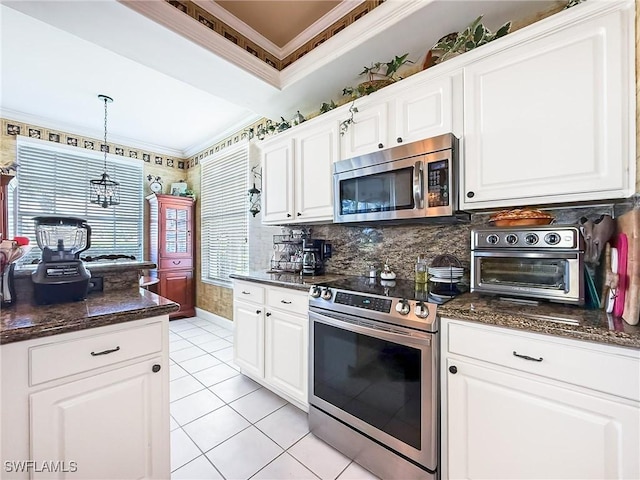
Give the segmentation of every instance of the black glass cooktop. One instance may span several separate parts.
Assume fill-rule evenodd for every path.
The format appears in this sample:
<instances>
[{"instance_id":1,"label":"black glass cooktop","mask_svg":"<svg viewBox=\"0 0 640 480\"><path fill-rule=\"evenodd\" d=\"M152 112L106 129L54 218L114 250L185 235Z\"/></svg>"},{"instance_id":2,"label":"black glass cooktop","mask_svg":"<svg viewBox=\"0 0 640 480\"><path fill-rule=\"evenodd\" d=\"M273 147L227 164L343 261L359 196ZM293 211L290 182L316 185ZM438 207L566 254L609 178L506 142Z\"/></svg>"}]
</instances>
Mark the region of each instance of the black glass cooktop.
<instances>
[{"instance_id":1,"label":"black glass cooktop","mask_svg":"<svg viewBox=\"0 0 640 480\"><path fill-rule=\"evenodd\" d=\"M418 284L411 280L382 280L379 278L357 277L347 277L340 279L319 284L320 287L326 287L365 294L370 294L400 299L415 300L421 300L433 303L441 304L466 291L466 287L456 283L445 282Z\"/></svg>"}]
</instances>

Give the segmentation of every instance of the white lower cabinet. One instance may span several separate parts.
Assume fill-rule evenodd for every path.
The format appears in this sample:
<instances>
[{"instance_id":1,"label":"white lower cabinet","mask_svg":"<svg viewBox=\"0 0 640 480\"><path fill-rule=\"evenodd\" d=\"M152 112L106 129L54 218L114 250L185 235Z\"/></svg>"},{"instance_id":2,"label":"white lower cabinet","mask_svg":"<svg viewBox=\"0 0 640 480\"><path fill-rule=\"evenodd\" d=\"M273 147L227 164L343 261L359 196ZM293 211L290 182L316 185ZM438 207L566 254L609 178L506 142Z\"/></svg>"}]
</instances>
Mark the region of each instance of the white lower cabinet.
<instances>
[{"instance_id":1,"label":"white lower cabinet","mask_svg":"<svg viewBox=\"0 0 640 480\"><path fill-rule=\"evenodd\" d=\"M443 479L640 479L640 392L637 386L640 373L640 352L629 349L610 347L490 327L445 320L442 329L442 381ZM588 355L590 351L598 361L609 359L620 369L607 372L606 368L591 369L592 378L580 372L569 381L557 381L575 368L574 359L587 359L582 368L589 369ZM633 388L622 387L616 395L600 391L610 380L597 378L603 374L628 384ZM497 360L502 351L505 355L505 363ZM459 348L468 343L475 348Z\"/></svg>"},{"instance_id":2,"label":"white lower cabinet","mask_svg":"<svg viewBox=\"0 0 640 480\"><path fill-rule=\"evenodd\" d=\"M49 478L116 479L160 479L170 477L168 331L168 315L4 345L0 349L2 360L2 443L3 479ZM22 468L16 463L28 460L34 462L27 468ZM134 338L146 338L137 349ZM56 365L61 365L58 376L52 375ZM46 365L47 375L40 374ZM48 358L47 365L41 361Z\"/></svg>"},{"instance_id":3,"label":"white lower cabinet","mask_svg":"<svg viewBox=\"0 0 640 480\"><path fill-rule=\"evenodd\" d=\"M307 388L308 370L308 298L306 292L271 286L263 286L256 283L235 280L234 285L234 360L241 368L241 372L305 410L308 410Z\"/></svg>"},{"instance_id":4,"label":"white lower cabinet","mask_svg":"<svg viewBox=\"0 0 640 480\"><path fill-rule=\"evenodd\" d=\"M293 397L306 401L308 388L307 384L308 318L272 310L265 319L265 340L266 366L265 377L266 381Z\"/></svg>"},{"instance_id":5,"label":"white lower cabinet","mask_svg":"<svg viewBox=\"0 0 640 480\"><path fill-rule=\"evenodd\" d=\"M236 364L242 368L244 373L250 373L259 377L264 376L264 307L259 304L248 303L234 299L234 326L235 330L234 337L234 360Z\"/></svg>"}]
</instances>

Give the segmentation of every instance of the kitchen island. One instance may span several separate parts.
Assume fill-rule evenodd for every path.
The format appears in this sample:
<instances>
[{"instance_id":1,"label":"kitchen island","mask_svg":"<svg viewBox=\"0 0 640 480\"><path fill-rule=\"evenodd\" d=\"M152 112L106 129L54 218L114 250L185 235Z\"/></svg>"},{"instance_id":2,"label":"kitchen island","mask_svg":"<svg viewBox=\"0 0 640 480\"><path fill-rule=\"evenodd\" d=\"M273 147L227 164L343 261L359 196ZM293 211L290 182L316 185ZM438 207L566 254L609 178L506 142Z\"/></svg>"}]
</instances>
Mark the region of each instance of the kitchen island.
<instances>
[{"instance_id":1,"label":"kitchen island","mask_svg":"<svg viewBox=\"0 0 640 480\"><path fill-rule=\"evenodd\" d=\"M103 291L89 293L84 301L37 306L30 295L28 271L16 277L17 302L2 309L0 316L1 420L3 479L49 478L51 472L66 472L79 478L166 478L170 477L169 420L169 313L179 310L178 304L138 287L139 268L147 268L148 261L93 268L92 279L101 271Z\"/></svg>"}]
</instances>

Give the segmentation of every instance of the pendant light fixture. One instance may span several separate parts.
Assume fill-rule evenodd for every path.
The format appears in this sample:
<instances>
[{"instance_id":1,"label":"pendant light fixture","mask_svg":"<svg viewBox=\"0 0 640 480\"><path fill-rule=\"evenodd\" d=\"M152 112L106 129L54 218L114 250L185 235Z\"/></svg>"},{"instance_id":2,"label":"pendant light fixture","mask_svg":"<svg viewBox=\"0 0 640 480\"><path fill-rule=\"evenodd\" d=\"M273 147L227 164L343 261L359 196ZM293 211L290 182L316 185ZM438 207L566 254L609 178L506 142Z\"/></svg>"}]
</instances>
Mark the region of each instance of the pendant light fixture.
<instances>
[{"instance_id":1,"label":"pendant light fixture","mask_svg":"<svg viewBox=\"0 0 640 480\"><path fill-rule=\"evenodd\" d=\"M108 150L107 137L107 104L113 102L112 98L105 95L98 95L99 99L104 102L104 143L102 148L104 155L104 167L102 175L100 179L90 180L91 187L90 198L90 203L98 204L105 208L119 204L120 200L119 183L111 179L107 173L107 154Z\"/></svg>"}]
</instances>

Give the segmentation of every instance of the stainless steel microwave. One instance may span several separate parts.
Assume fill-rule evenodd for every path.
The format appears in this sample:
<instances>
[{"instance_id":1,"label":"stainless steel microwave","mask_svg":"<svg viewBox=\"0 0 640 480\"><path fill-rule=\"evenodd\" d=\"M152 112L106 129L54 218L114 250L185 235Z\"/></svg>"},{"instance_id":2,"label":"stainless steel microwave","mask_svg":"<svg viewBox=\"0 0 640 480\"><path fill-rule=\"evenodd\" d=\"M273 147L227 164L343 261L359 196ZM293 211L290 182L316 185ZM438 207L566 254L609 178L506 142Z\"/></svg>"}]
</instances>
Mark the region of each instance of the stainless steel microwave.
<instances>
[{"instance_id":1,"label":"stainless steel microwave","mask_svg":"<svg viewBox=\"0 0 640 480\"><path fill-rule=\"evenodd\" d=\"M458 181L457 162L458 140L452 133L398 146L354 158L336 162L334 166L334 222L338 223L437 218L455 218L457 213Z\"/></svg>"}]
</instances>

